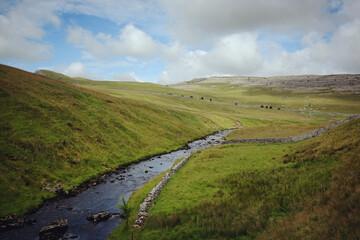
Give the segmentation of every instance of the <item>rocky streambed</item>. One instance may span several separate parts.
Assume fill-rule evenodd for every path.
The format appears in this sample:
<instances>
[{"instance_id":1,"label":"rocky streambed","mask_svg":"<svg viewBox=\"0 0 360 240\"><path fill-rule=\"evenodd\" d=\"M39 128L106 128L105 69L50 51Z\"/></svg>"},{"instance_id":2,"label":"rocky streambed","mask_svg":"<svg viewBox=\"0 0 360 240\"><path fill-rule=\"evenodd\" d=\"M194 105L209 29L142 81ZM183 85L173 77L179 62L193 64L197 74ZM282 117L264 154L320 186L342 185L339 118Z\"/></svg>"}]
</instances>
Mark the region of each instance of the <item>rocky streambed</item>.
<instances>
[{"instance_id":1,"label":"rocky streambed","mask_svg":"<svg viewBox=\"0 0 360 240\"><path fill-rule=\"evenodd\" d=\"M61 225L66 222L67 226L61 228L63 236L62 239L106 239L109 234L119 225L122 220L120 216L121 212L116 206L120 201L120 196L124 195L126 200L130 197L133 192L142 186L149 180L172 166L176 159L182 158L198 150L221 144L224 137L233 130L224 130L215 133L204 138L190 143L185 147L181 149L167 154L159 155L138 163L131 164L119 172L107 175L100 184L92 185L88 188L75 196L61 199L55 202L44 205L37 211L25 217L22 227L0 233L0 239L4 240L25 239L39 239L39 234L41 230L48 230L48 227L60 221ZM99 212L99 220L93 220Z\"/></svg>"}]
</instances>

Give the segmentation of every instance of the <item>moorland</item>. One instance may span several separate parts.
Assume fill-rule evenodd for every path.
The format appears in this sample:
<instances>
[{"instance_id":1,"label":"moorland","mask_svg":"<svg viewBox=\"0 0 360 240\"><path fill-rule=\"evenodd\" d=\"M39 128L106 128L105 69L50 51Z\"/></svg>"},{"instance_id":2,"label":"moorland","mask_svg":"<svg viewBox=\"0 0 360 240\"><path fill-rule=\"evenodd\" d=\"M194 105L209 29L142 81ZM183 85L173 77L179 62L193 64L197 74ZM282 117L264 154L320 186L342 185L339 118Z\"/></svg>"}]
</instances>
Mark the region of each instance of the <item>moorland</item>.
<instances>
[{"instance_id":1,"label":"moorland","mask_svg":"<svg viewBox=\"0 0 360 240\"><path fill-rule=\"evenodd\" d=\"M32 73L2 65L0 69L1 142L0 157L1 184L0 189L0 217L13 213L23 215L36 208L48 199L54 198L58 193L72 190L83 183L123 165L180 148L188 142L221 129L237 128L226 139L281 137L294 136L315 130L360 112L359 75L300 76L269 78L233 77L216 77L199 79L167 86L150 83L96 81L80 78L73 78L54 72L43 70ZM359 192L360 184L360 120L353 120L314 138L295 143L229 144L212 147L195 153L177 174L169 181L154 204L149 217L142 228L133 228L124 221L112 235L110 239L213 239L355 239L360 237L360 196ZM133 209L129 218L130 223L135 220L139 205L162 175L150 181L132 195L128 203Z\"/></svg>"}]
</instances>

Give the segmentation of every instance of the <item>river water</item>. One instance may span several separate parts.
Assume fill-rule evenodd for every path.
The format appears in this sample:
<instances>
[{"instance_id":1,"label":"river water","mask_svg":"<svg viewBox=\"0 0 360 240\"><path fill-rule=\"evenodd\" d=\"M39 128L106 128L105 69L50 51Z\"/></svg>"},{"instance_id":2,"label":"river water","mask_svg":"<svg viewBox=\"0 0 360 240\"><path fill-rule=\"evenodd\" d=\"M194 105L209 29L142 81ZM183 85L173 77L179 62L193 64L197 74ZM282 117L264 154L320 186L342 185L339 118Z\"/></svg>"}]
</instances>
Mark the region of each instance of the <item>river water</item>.
<instances>
[{"instance_id":1,"label":"river water","mask_svg":"<svg viewBox=\"0 0 360 240\"><path fill-rule=\"evenodd\" d=\"M132 193L142 186L148 181L162 172L167 170L173 165L174 161L198 150L204 149L215 145L219 145L221 141L232 130L224 130L215 133L204 138L190 143L185 148L166 154L156 156L141 162L132 164L119 173L114 173L107 176L106 183L102 183L91 187L75 196L59 200L53 203L42 206L39 210L26 217L26 219L36 219L37 223L33 225L29 225L25 224L23 228L17 229L2 233L0 233L0 239L4 240L27 239L35 240L39 238L39 232L42 227L48 225L53 221L60 218L64 218L68 219L69 227L65 236L72 237L71 239L81 240L90 239L98 240L105 239L119 225L122 220L120 217L112 217L106 221L95 224L91 223L86 219L89 214L97 213L101 211L108 211L113 214L119 214L120 212L116 205L120 203L120 196L124 194L126 201L130 197ZM146 169L149 172L145 173Z\"/></svg>"}]
</instances>

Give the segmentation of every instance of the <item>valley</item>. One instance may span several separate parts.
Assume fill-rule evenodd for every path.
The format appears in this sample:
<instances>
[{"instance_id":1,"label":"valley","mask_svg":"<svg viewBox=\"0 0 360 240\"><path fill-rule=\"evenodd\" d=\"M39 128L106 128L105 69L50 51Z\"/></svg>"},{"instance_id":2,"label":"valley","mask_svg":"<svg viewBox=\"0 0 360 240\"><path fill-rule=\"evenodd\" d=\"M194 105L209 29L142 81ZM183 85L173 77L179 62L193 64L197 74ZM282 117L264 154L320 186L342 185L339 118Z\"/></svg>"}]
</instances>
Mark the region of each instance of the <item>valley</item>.
<instances>
[{"instance_id":1,"label":"valley","mask_svg":"<svg viewBox=\"0 0 360 240\"><path fill-rule=\"evenodd\" d=\"M78 187L102 176L108 175L131 164L182 148L190 142L220 130L236 128L225 139L269 138L298 136L332 124L360 112L359 75L300 76L265 78L241 77L215 77L190 81L167 86L152 83L97 81L81 78L72 78L55 72L40 70L35 74L0 65L1 143L0 156L1 160L0 217L10 214L26 215L58 196L79 194ZM195 152L189 160L167 184L152 207L151 214L142 228L133 228L122 221L118 229L110 235L110 239L131 239L132 234L137 239L195 239L199 238L218 239L238 238L243 239L276 239L280 237L318 239L322 230L325 236L352 239L360 234L353 226L360 223L357 190L359 186L359 120L352 120L319 136L296 143L238 143L219 145ZM129 219L131 223L135 220L139 205L150 191L160 180L164 173L149 176L145 171L138 174L146 180L136 187L141 189L127 195L128 203L133 209Z\"/></svg>"}]
</instances>

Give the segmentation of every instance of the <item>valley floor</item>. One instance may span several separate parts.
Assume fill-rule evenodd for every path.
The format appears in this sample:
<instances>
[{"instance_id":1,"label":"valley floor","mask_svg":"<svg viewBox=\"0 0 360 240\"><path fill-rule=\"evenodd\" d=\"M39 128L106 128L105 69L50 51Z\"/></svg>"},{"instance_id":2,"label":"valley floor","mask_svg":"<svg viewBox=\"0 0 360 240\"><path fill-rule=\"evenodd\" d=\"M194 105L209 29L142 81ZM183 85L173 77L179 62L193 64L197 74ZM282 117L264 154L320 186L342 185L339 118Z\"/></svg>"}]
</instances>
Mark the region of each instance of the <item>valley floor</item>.
<instances>
[{"instance_id":1,"label":"valley floor","mask_svg":"<svg viewBox=\"0 0 360 240\"><path fill-rule=\"evenodd\" d=\"M360 120L354 120L318 136L299 143L263 144L233 144L217 146L197 153L189 161L167 184L154 204L147 221L142 229L133 229L124 223L111 235L110 239L130 239L131 231L135 239L300 239L358 239L360 235L360 196L359 192L360 182L360 127ZM153 185L157 183L159 179L154 179L133 195L128 203L136 209ZM130 219L131 224L137 213L135 210Z\"/></svg>"}]
</instances>

